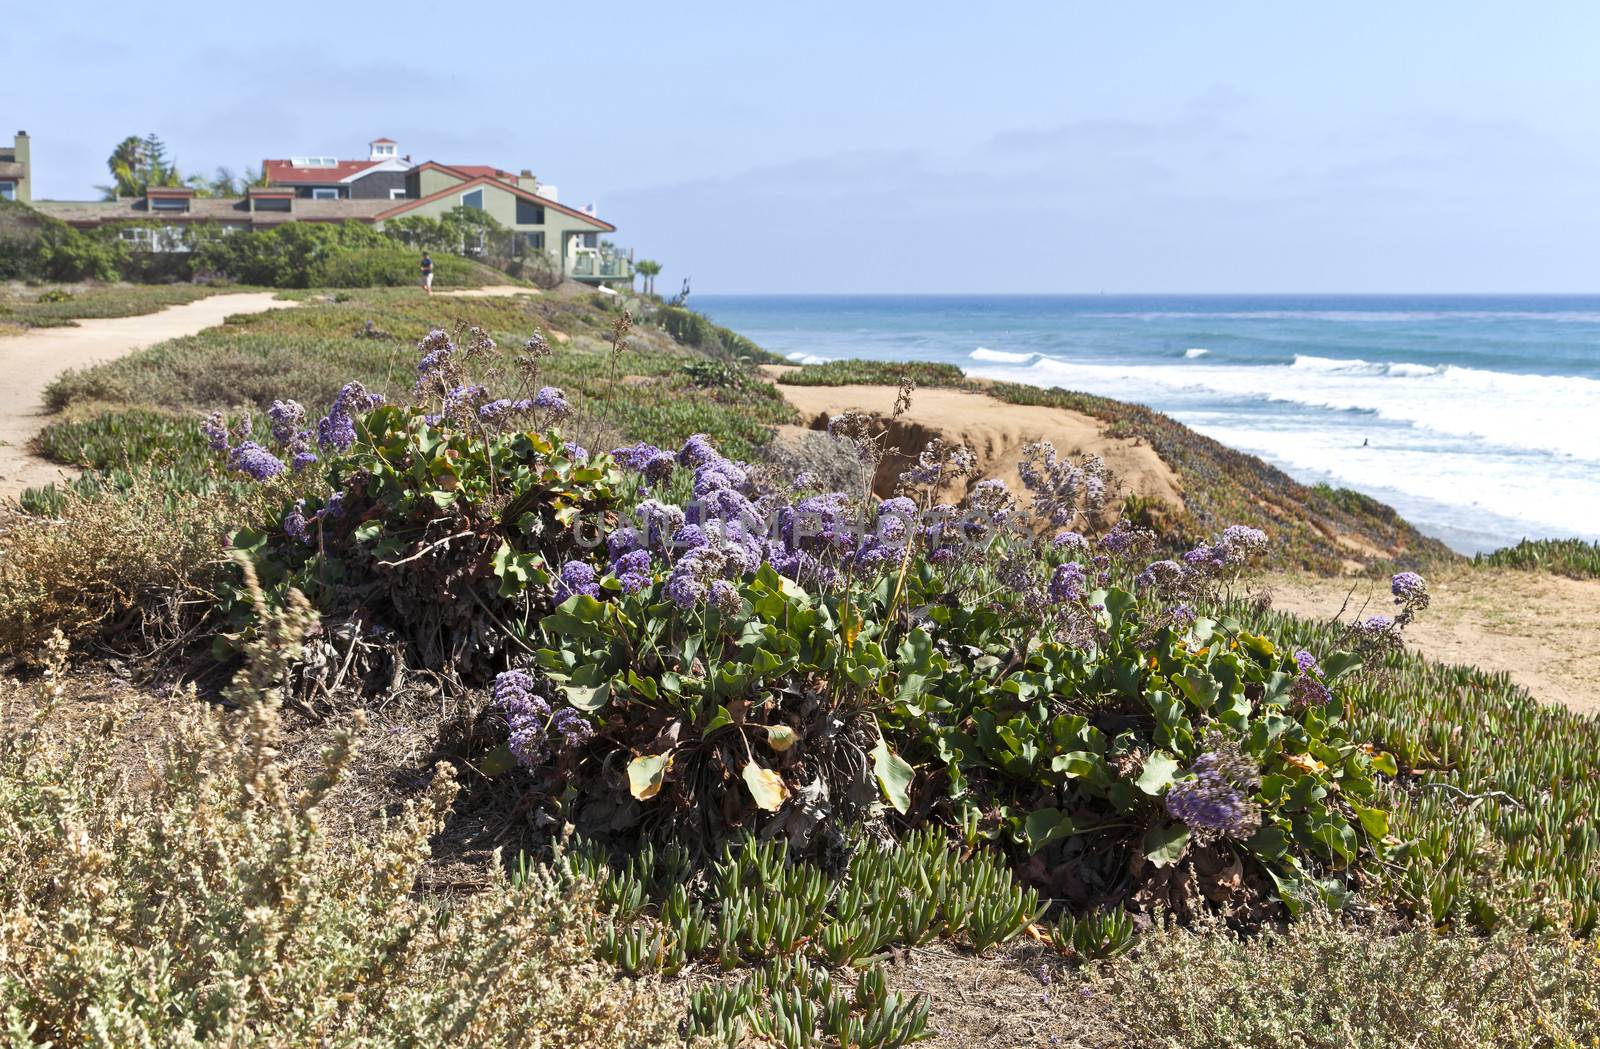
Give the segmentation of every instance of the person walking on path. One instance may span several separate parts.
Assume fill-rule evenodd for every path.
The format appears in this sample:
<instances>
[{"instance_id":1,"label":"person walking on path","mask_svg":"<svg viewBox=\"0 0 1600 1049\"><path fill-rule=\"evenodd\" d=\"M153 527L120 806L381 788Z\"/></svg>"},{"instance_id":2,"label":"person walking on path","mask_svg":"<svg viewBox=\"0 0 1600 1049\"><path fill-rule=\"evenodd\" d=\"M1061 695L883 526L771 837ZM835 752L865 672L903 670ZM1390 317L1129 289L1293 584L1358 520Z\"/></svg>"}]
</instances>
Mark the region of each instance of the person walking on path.
<instances>
[{"instance_id":1,"label":"person walking on path","mask_svg":"<svg viewBox=\"0 0 1600 1049\"><path fill-rule=\"evenodd\" d=\"M430 255L425 251L421 260L421 276L422 284L427 293L431 296L432 291L433 273L433 262Z\"/></svg>"}]
</instances>

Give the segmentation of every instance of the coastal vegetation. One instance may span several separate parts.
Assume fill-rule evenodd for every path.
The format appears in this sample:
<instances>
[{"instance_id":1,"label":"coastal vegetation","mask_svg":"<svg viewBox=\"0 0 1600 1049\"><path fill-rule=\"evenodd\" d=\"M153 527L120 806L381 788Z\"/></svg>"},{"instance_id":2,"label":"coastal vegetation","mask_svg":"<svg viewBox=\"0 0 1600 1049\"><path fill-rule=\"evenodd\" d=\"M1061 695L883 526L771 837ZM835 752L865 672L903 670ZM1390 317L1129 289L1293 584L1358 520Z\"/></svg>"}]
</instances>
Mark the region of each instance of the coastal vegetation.
<instances>
[{"instance_id":1,"label":"coastal vegetation","mask_svg":"<svg viewBox=\"0 0 1600 1049\"><path fill-rule=\"evenodd\" d=\"M1514 546L1475 556L1472 562L1477 565L1544 570L1580 579L1600 578L1600 543L1588 542L1578 539L1554 540L1525 540Z\"/></svg>"},{"instance_id":2,"label":"coastal vegetation","mask_svg":"<svg viewBox=\"0 0 1600 1049\"><path fill-rule=\"evenodd\" d=\"M1354 1045L1381 1037L1432 1046L1576 1044L1600 1030L1600 842L1595 719L1538 704L1503 675L1428 661L1400 642L1428 605L1427 583L1410 567L1392 574L1384 614L1317 622L1273 612L1250 585L1264 565L1324 567L1401 545L1415 568L1444 553L1381 505L1350 492L1308 487L1141 407L1065 391L983 383L1002 402L1072 409L1151 446L1182 480L1185 506L1156 509L1122 498L1101 463L1067 448L1028 448L1016 491L975 473L970 452L934 441L912 450L890 496L872 490L899 418L841 414L804 470L772 428L797 421L756 345L688 310L623 296L438 299L382 288L324 294L59 378L38 451L88 470L76 484L28 492L0 535L0 646L34 669L0 727L0 833L18 862L3 880L6 1019L19 1042L506 1044L535 1031L549 1044L908 1045L962 1025L947 996L906 990L924 951L976 972L1010 971L1061 1036L1094 1045ZM785 372L780 383L922 386L972 387L954 368L844 362ZM105 655L131 662L142 685L199 680L168 695L74 704ZM1549 546L1522 561L1582 565L1583 550Z\"/></svg>"}]
</instances>

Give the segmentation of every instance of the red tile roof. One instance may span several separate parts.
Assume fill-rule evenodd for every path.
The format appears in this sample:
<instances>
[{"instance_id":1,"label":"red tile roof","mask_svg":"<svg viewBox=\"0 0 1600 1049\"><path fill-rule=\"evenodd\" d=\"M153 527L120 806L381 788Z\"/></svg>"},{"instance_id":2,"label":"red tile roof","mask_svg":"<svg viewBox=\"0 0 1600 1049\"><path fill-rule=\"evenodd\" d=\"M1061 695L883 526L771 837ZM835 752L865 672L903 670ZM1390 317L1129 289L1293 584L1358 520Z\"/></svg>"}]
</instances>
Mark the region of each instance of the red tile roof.
<instances>
[{"instance_id":1,"label":"red tile roof","mask_svg":"<svg viewBox=\"0 0 1600 1049\"><path fill-rule=\"evenodd\" d=\"M452 165L440 165L472 178L485 177L503 179L514 179L517 177L511 173L492 166L482 165Z\"/></svg>"},{"instance_id":2,"label":"red tile roof","mask_svg":"<svg viewBox=\"0 0 1600 1049\"><path fill-rule=\"evenodd\" d=\"M323 185L341 182L346 178L383 162L371 159L338 161L333 167L297 167L289 160L263 160L264 176L272 183L287 184L314 184Z\"/></svg>"}]
</instances>

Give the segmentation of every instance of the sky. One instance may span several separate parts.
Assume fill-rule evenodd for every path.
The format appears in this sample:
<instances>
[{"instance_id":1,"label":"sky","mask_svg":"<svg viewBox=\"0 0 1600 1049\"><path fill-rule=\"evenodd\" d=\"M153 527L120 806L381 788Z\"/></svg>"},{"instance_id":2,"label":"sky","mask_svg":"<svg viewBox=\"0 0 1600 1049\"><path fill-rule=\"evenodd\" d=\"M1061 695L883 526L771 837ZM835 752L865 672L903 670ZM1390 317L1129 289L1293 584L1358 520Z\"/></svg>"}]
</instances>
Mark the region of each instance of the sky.
<instances>
[{"instance_id":1,"label":"sky","mask_svg":"<svg viewBox=\"0 0 1600 1049\"><path fill-rule=\"evenodd\" d=\"M92 200L110 149L125 135L158 132L185 173L293 155L364 156L369 139L388 135L416 159L531 169L571 203L594 202L621 244L664 264L658 291L690 279L696 293L1596 292L1600 237L1600 4L1579 0L1530 3L1418 0L1309 5L1261 2L846 3L609 3L597 5L387 3L193 10L173 32L130 31L126 6L64 0L3 23L8 88L0 101L0 129L31 132L38 197Z\"/></svg>"}]
</instances>

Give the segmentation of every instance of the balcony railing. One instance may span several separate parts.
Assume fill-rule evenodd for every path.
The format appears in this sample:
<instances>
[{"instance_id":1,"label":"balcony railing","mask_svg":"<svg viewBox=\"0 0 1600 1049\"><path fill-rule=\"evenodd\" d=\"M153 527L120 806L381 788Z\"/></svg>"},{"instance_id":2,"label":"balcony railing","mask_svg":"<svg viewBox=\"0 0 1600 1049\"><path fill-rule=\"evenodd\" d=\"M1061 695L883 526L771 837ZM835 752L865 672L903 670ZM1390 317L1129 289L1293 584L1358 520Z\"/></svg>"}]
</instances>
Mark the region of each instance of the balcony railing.
<instances>
[{"instance_id":1,"label":"balcony railing","mask_svg":"<svg viewBox=\"0 0 1600 1049\"><path fill-rule=\"evenodd\" d=\"M591 252L581 252L574 258L571 266L570 275L576 278L609 279L628 280L633 276L633 262L630 258L620 255L604 255Z\"/></svg>"}]
</instances>

